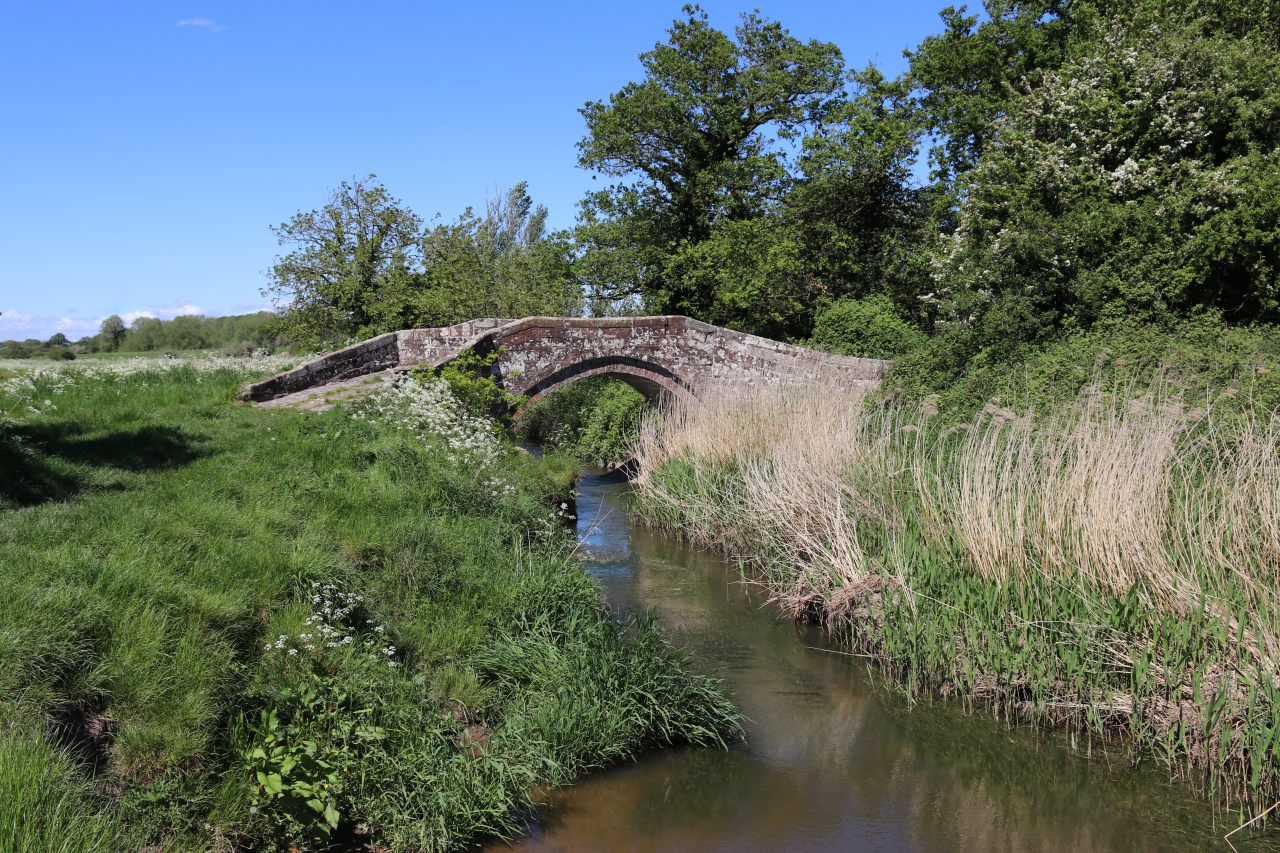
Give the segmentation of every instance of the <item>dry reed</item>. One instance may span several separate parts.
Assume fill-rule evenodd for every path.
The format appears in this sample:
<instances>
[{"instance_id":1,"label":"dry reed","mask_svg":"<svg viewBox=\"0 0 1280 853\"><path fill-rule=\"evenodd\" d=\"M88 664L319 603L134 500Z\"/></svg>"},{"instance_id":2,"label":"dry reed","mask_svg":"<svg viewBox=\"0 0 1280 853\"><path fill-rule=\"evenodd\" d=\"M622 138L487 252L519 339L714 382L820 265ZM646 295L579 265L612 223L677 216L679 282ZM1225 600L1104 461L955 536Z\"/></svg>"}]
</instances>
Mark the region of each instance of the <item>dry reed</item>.
<instances>
[{"instance_id":1,"label":"dry reed","mask_svg":"<svg viewBox=\"0 0 1280 853\"><path fill-rule=\"evenodd\" d=\"M1238 795L1251 801L1280 789L1280 745L1267 740L1280 695L1280 418L1240 404L1189 409L1168 386L1130 394L1089 391L1054 414L1034 418L991 406L964 424L946 424L924 407L887 403L835 385L823 387L763 387L679 404L643 422L636 452L639 515L744 562L791 617L822 615L833 626L849 625L865 650L902 658L896 666L944 690L998 696L1000 684L1018 709L1057 719L1075 716L1101 726L1117 718L1185 765L1232 767ZM921 606L944 624L922 627Z\"/></svg>"}]
</instances>

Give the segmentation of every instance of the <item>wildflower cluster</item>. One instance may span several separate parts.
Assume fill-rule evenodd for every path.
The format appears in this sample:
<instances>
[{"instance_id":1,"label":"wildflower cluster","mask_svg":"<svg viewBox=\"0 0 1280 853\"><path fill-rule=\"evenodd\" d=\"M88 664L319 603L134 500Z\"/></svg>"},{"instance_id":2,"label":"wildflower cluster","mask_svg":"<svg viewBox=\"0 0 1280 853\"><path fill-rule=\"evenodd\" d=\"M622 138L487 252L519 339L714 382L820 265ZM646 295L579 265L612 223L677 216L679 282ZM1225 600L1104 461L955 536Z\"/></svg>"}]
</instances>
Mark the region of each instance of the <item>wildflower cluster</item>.
<instances>
[{"instance_id":1,"label":"wildflower cluster","mask_svg":"<svg viewBox=\"0 0 1280 853\"><path fill-rule=\"evenodd\" d=\"M272 354L259 350L247 356L224 356L208 353L193 357L136 357L58 361L38 359L0 360L0 371L11 371L32 379L57 379L65 381L90 377L123 377L141 373L158 373L180 368L185 368L200 374L229 370L247 373L273 373L280 372L294 365L299 358L286 354Z\"/></svg>"},{"instance_id":2,"label":"wildflower cluster","mask_svg":"<svg viewBox=\"0 0 1280 853\"><path fill-rule=\"evenodd\" d=\"M358 615L364 600L362 594L340 591L335 585L312 582L310 599L311 613L305 621L306 628L295 637L281 633L275 640L264 645L264 653L279 652L293 659L304 654L320 653L324 650L348 646L361 649L373 660L384 661L394 669L400 665L395 659L397 648L385 639L385 627L367 618L358 626Z\"/></svg>"},{"instance_id":3,"label":"wildflower cluster","mask_svg":"<svg viewBox=\"0 0 1280 853\"><path fill-rule=\"evenodd\" d=\"M30 373L21 373L12 377L0 381L0 424L16 421L20 416L33 416L58 409L52 398L62 394L73 383L73 376L55 374L42 381L37 381L37 376Z\"/></svg>"},{"instance_id":4,"label":"wildflower cluster","mask_svg":"<svg viewBox=\"0 0 1280 853\"><path fill-rule=\"evenodd\" d=\"M433 378L422 379L406 375L398 378L366 399L361 407L352 414L352 418L375 420L412 434L423 441L439 441L451 460L472 467L485 485L500 495L511 495L516 489L500 466L505 456L506 449L490 419L468 413L454 395L446 382Z\"/></svg>"}]
</instances>

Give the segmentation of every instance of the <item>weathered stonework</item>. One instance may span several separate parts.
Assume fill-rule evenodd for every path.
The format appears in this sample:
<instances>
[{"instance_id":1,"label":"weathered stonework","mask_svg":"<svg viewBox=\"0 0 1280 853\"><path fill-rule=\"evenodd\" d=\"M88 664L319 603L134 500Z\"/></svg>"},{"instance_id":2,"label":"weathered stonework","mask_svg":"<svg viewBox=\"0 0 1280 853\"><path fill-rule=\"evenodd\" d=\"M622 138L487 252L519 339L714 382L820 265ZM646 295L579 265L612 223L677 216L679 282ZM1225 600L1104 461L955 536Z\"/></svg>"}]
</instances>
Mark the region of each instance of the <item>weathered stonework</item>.
<instances>
[{"instance_id":1,"label":"weathered stonework","mask_svg":"<svg viewBox=\"0 0 1280 853\"><path fill-rule=\"evenodd\" d=\"M269 405L304 405L309 401L329 401L335 393L344 398L356 393L351 389L380 385L375 378L420 365L439 367L470 347L480 353L499 352L494 371L505 388L535 400L555 389L588 376L610 374L628 382L652 400L664 395L695 396L711 388L816 382L876 388L887 369L888 361L837 356L726 329L678 316L614 318L576 318L534 317L517 320L479 319L441 329L414 329L385 334L330 354L282 374L244 387L240 398Z\"/></svg>"}]
</instances>

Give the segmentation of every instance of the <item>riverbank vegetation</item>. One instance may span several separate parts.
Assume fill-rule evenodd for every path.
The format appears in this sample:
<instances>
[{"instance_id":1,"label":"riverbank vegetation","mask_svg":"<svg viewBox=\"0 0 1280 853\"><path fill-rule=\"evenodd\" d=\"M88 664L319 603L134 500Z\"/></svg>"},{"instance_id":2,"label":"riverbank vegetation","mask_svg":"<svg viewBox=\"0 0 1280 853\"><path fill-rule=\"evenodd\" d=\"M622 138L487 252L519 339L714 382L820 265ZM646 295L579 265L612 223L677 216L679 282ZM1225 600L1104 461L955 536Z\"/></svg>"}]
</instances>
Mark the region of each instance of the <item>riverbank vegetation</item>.
<instances>
[{"instance_id":1,"label":"riverbank vegetation","mask_svg":"<svg viewBox=\"0 0 1280 853\"><path fill-rule=\"evenodd\" d=\"M107 360L97 373L68 369L10 376L2 387L0 521L0 848L7 851L181 849L453 848L478 835L515 833L538 785L566 783L582 772L670 742L720 744L738 731L734 713L713 681L693 675L650 620L615 621L604 613L599 588L573 561L572 539L555 510L568 485L558 460L537 461L461 410L442 382L409 379L357 410L302 414L235 405L239 384L277 365L201 359L148 361L127 372Z\"/></svg>"},{"instance_id":2,"label":"riverbank vegetation","mask_svg":"<svg viewBox=\"0 0 1280 853\"><path fill-rule=\"evenodd\" d=\"M1120 731L1137 743L1136 756L1153 756L1246 817L1280 799L1280 693L1280 595L1274 579L1280 547L1280 418L1238 387L1199 395L1168 381L1138 388L1090 384L1070 403L1038 414L992 406L966 419L947 418L934 404L859 398L831 387L776 389L683 405L645 423L638 446L638 511L649 521L734 557L796 618L818 618L897 679L918 699L947 695L1016 719L1068 726L1079 749L1128 751L1112 737Z\"/></svg>"},{"instance_id":3,"label":"riverbank vegetation","mask_svg":"<svg viewBox=\"0 0 1280 853\"><path fill-rule=\"evenodd\" d=\"M625 464L632 458L641 420L649 404L641 393L619 379L603 375L578 381L553 393L529 407L521 416L517 430L522 437L565 453L588 464L610 468Z\"/></svg>"}]
</instances>

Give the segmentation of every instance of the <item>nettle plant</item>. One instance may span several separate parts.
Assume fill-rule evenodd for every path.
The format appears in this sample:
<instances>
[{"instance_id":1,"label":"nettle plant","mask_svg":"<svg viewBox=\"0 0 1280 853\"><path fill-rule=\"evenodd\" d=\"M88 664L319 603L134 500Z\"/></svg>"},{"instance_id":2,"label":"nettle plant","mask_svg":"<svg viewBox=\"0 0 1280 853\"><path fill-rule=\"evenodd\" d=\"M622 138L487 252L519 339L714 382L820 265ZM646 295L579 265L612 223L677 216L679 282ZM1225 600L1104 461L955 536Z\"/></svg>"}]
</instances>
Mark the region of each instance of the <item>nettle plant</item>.
<instances>
[{"instance_id":1,"label":"nettle plant","mask_svg":"<svg viewBox=\"0 0 1280 853\"><path fill-rule=\"evenodd\" d=\"M355 655L357 664L398 667L396 647L385 639L385 627L363 616L363 596L317 582L311 586L311 612L302 631L293 636L284 633L263 648L267 655L279 655L284 674L297 684L279 690L274 706L262 710L257 725L252 727L243 763L251 778L254 811L265 816L276 839L321 841L335 832L344 816L344 793L349 774L358 766L371 746L385 737L385 732L370 721L371 707L357 707L355 696L333 674L339 671L336 662L325 660L330 654Z\"/></svg>"},{"instance_id":2,"label":"nettle plant","mask_svg":"<svg viewBox=\"0 0 1280 853\"><path fill-rule=\"evenodd\" d=\"M351 710L349 694L312 672L302 687L282 689L279 701L290 710L285 719L277 708L264 709L253 732L253 743L244 760L253 780L253 808L272 824L272 834L279 840L320 840L331 835L341 822L345 784L353 766L357 766L367 745L384 737L384 731L363 719L371 709Z\"/></svg>"}]
</instances>

